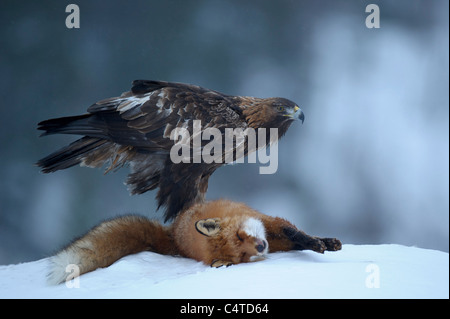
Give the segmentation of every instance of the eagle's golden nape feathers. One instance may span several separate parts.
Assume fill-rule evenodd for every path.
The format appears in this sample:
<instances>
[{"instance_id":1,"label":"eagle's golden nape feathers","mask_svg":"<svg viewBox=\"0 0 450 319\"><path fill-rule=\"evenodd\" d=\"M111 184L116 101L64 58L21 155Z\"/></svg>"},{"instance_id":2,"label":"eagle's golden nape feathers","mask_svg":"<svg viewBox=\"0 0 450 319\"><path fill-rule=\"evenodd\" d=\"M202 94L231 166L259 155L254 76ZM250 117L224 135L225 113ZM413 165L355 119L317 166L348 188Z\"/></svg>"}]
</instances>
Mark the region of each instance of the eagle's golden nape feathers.
<instances>
[{"instance_id":1,"label":"eagle's golden nape feathers","mask_svg":"<svg viewBox=\"0 0 450 319\"><path fill-rule=\"evenodd\" d=\"M158 188L157 200L159 205L166 208L165 215L166 221L172 219L181 211L196 203L204 201L209 179L216 169L225 164L220 162L178 163L171 161L170 152L176 141L170 138L174 129L185 129L192 137L194 121L200 121L202 129L215 128L224 138L226 129L245 129L274 128L278 129L278 138L284 135L294 120L304 120L304 114L295 103L283 98L258 98L227 95L216 91L188 84L158 81L135 80L131 89L120 96L99 101L88 108L88 113L83 115L46 120L38 123L38 129L45 132L41 135L62 134L76 134L84 137L38 161L37 164L45 174L76 165L95 167L107 166L106 171L114 170L129 164L131 171L126 182L132 194L139 194ZM249 154L246 148L245 155Z\"/></svg>"}]
</instances>

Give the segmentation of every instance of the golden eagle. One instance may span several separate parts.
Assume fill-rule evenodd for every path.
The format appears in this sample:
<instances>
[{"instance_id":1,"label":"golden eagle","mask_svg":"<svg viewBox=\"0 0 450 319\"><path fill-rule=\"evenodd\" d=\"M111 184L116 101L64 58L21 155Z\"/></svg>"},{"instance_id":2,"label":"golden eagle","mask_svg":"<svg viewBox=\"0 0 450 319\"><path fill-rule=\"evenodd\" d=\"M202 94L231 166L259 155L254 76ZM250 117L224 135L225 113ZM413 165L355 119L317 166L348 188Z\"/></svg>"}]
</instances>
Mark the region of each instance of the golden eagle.
<instances>
[{"instance_id":1,"label":"golden eagle","mask_svg":"<svg viewBox=\"0 0 450 319\"><path fill-rule=\"evenodd\" d=\"M77 165L92 167L100 167L108 163L107 171L115 170L129 163L131 171L126 182L132 194L140 194L153 189L159 188L157 196L159 207L166 206L165 221L173 219L178 213L196 203L203 201L207 190L209 177L219 167L224 164L222 160L208 163L195 161L175 163L171 160L170 152L177 140L170 137L174 129L181 128L192 134L194 121L201 120L202 130L213 128L225 136L226 129L247 129L274 128L278 129L278 138L282 137L295 119L304 120L304 114L294 102L283 98L259 98L228 95L194 85L159 81L137 80L133 82L131 90L118 97L102 100L90 106L87 114L46 120L38 123L38 129L46 131L41 135L48 135L57 133L82 135L84 137L36 162L45 174ZM244 155L248 155L250 151L246 143Z\"/></svg>"}]
</instances>

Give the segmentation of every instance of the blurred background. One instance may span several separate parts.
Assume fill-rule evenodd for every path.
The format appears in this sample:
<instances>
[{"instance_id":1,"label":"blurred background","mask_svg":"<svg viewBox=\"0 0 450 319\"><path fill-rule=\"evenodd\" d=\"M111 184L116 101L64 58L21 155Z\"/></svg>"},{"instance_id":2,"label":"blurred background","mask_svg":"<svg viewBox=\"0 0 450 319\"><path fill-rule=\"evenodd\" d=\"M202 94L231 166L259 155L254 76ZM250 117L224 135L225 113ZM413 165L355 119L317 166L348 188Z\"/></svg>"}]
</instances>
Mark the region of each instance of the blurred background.
<instances>
[{"instance_id":1,"label":"blurred background","mask_svg":"<svg viewBox=\"0 0 450 319\"><path fill-rule=\"evenodd\" d=\"M306 117L304 124L294 123L279 144L279 167L275 175L258 175L259 164L238 164L220 168L210 179L207 199L226 198L244 202L264 213L285 217L310 234L339 237L345 244L399 244L449 251L449 2L445 0L421 1L410 0L392 1L295 0L221 1L210 0L172 1L21 1L3 0L0 7L0 265L45 258L105 218L132 212L161 219L162 211L156 212L155 191L131 197L123 184L129 169L103 175L103 170L76 167L51 174L41 174L34 162L77 138L73 136L53 136L40 138L36 123L49 118L81 114L94 102L129 90L133 79L151 79L192 83L229 94L263 97L278 96L294 100L303 110ZM66 29L66 5L76 3L80 9L80 29ZM366 28L366 5L376 3L380 10L380 29Z\"/></svg>"}]
</instances>

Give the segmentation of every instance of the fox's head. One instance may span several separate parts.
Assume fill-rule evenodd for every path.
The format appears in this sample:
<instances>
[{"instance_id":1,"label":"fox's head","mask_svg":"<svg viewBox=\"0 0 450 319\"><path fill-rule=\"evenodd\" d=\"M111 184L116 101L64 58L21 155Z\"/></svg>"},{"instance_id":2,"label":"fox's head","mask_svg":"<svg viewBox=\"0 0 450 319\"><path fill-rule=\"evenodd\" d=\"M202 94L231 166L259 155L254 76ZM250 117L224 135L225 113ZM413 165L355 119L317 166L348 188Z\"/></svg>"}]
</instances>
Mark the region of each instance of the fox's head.
<instances>
[{"instance_id":1,"label":"fox's head","mask_svg":"<svg viewBox=\"0 0 450 319\"><path fill-rule=\"evenodd\" d=\"M263 224L259 219L251 217L236 216L235 218L212 218L200 220L196 222L195 226L198 232L205 236L210 237L212 243L223 256L217 256L218 260L219 258L228 259L232 257L234 263L256 261L264 258L268 251L268 244L265 233L265 228Z\"/></svg>"}]
</instances>

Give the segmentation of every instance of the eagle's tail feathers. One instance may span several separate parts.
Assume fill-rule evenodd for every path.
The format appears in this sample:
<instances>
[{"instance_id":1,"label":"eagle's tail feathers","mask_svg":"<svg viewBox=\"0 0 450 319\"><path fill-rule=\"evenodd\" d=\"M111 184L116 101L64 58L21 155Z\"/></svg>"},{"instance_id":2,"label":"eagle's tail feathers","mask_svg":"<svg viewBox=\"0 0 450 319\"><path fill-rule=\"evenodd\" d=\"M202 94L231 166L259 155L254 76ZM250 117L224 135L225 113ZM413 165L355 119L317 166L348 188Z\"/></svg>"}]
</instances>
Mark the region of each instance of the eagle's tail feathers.
<instances>
[{"instance_id":1,"label":"eagle's tail feathers","mask_svg":"<svg viewBox=\"0 0 450 319\"><path fill-rule=\"evenodd\" d=\"M111 157L107 150L111 143L112 142L96 138L84 137L43 158L36 163L36 165L42 168L42 172L48 173L67 168L80 164L92 167L100 167Z\"/></svg>"},{"instance_id":2,"label":"eagle's tail feathers","mask_svg":"<svg viewBox=\"0 0 450 319\"><path fill-rule=\"evenodd\" d=\"M74 134L79 135L94 136L99 137L104 136L103 130L98 127L94 127L89 121L92 115L93 114L86 114L78 116L73 116L57 118L44 121L38 123L38 129L46 131L40 135L43 136L60 133L61 134Z\"/></svg>"}]
</instances>

